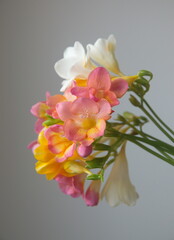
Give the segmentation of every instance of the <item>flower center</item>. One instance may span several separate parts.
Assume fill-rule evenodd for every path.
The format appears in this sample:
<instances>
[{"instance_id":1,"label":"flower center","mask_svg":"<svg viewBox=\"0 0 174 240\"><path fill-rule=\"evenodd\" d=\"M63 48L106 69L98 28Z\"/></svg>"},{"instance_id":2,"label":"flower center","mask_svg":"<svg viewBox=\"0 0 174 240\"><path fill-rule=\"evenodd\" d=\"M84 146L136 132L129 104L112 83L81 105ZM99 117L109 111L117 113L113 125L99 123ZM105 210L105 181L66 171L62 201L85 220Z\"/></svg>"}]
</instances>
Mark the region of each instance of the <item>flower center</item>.
<instances>
[{"instance_id":1,"label":"flower center","mask_svg":"<svg viewBox=\"0 0 174 240\"><path fill-rule=\"evenodd\" d=\"M88 119L84 119L82 122L82 128L87 129L93 128L96 124L96 123L95 119L94 119L86 118Z\"/></svg>"}]
</instances>

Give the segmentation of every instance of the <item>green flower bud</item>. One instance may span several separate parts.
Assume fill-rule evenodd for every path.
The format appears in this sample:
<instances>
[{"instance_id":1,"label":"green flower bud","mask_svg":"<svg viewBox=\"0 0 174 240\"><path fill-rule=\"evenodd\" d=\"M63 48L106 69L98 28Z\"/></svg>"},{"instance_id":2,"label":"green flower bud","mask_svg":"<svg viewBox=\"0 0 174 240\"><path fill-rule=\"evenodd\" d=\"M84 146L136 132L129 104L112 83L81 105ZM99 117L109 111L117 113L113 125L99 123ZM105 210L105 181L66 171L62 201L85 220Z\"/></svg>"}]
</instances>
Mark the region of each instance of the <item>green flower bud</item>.
<instances>
[{"instance_id":1,"label":"green flower bud","mask_svg":"<svg viewBox=\"0 0 174 240\"><path fill-rule=\"evenodd\" d=\"M132 104L137 107L140 107L141 105L141 103L132 95L131 94L129 99Z\"/></svg>"}]
</instances>

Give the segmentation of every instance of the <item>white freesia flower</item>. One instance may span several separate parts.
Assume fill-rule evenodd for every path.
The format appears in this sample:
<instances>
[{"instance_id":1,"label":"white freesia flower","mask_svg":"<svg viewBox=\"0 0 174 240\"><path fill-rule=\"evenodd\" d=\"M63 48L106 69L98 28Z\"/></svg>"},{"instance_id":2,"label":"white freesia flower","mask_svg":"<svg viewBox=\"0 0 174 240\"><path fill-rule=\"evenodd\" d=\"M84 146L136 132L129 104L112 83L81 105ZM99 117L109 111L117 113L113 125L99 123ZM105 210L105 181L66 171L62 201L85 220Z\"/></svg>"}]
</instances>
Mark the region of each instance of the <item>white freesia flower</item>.
<instances>
[{"instance_id":1,"label":"white freesia flower","mask_svg":"<svg viewBox=\"0 0 174 240\"><path fill-rule=\"evenodd\" d=\"M78 77L83 79L87 78L90 72L93 68L93 66L89 59L89 58L85 53L85 51L81 43L77 41L74 45L73 47L68 47L64 52L64 57L56 63L54 67L56 72L61 78L65 79L62 83L63 86L62 87L60 91L65 91L67 87L69 87L74 79Z\"/></svg>"},{"instance_id":2,"label":"white freesia flower","mask_svg":"<svg viewBox=\"0 0 174 240\"><path fill-rule=\"evenodd\" d=\"M135 204L137 199L138 199L138 195L135 188L132 184L129 177L128 166L127 159L125 153L125 143L122 147L120 152L115 161L113 165L113 167L106 183L102 191L101 196L102 200L105 196L107 203L112 207L114 207L120 204L120 203L124 203L130 206L134 205Z\"/></svg>"},{"instance_id":3,"label":"white freesia flower","mask_svg":"<svg viewBox=\"0 0 174 240\"><path fill-rule=\"evenodd\" d=\"M111 35L107 38L109 39L101 39L101 38L96 41L94 45L90 44L87 45L87 49L88 53L92 60L93 60L97 63L114 73L120 76L123 76L119 68L119 66L115 56L116 42L115 36Z\"/></svg>"}]
</instances>

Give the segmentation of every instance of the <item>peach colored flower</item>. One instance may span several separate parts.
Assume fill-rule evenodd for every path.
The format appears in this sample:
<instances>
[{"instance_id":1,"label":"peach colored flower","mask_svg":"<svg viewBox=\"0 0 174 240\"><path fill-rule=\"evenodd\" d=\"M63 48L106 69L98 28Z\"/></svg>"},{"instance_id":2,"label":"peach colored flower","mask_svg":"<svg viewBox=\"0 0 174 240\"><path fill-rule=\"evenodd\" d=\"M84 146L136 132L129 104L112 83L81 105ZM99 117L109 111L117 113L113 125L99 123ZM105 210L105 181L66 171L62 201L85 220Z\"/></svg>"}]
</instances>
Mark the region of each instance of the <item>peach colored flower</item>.
<instances>
[{"instance_id":1,"label":"peach colored flower","mask_svg":"<svg viewBox=\"0 0 174 240\"><path fill-rule=\"evenodd\" d=\"M32 114L33 115L38 118L35 124L35 130L38 134L43 128L43 122L47 120L47 115L49 115L53 117L54 118L58 118L58 116L55 106L56 108L56 104L60 102L68 100L65 97L65 96L57 94L58 95L51 96L49 92L47 92L46 95L46 101L39 102L35 104L32 106L30 111Z\"/></svg>"},{"instance_id":2,"label":"peach colored flower","mask_svg":"<svg viewBox=\"0 0 174 240\"><path fill-rule=\"evenodd\" d=\"M110 104L112 106L119 104L118 98L122 97L126 92L128 89L128 83L124 80L120 78L121 79L115 79L112 83L109 73L105 68L101 67L96 67L90 74L87 81L87 87L74 87L71 89L71 93L78 97L84 97L92 99L97 102L98 101L99 101L103 98L107 100Z\"/></svg>"},{"instance_id":3,"label":"peach colored flower","mask_svg":"<svg viewBox=\"0 0 174 240\"><path fill-rule=\"evenodd\" d=\"M103 135L104 133L105 127L106 125L105 120L109 119L110 117L111 109L110 105L106 100L102 99L101 101L97 102L93 100L86 98L79 97L78 99L77 99L73 102L62 102L58 104L56 108L59 116L61 120L65 122L64 127L65 135L69 140L73 141L77 141L81 143L86 146L88 146L93 142L95 138Z\"/></svg>"}]
</instances>

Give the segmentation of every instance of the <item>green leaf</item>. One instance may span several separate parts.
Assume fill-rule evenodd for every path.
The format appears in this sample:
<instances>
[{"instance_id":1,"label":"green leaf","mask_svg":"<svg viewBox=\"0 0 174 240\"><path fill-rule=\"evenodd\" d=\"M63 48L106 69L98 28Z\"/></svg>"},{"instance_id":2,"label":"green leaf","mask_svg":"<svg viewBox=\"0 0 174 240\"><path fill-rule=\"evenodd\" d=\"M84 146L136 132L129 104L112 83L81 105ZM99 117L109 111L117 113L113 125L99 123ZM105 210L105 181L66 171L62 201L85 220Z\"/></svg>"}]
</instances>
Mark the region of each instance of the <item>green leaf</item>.
<instances>
[{"instance_id":1,"label":"green leaf","mask_svg":"<svg viewBox=\"0 0 174 240\"><path fill-rule=\"evenodd\" d=\"M126 119L123 117L125 116L123 116L119 114L118 113L117 120L123 122L121 123L125 123Z\"/></svg>"},{"instance_id":2,"label":"green leaf","mask_svg":"<svg viewBox=\"0 0 174 240\"><path fill-rule=\"evenodd\" d=\"M86 167L90 169L98 168L102 168L107 159L107 156L103 157L94 158L94 159L90 161L86 161L87 165Z\"/></svg>"},{"instance_id":3,"label":"green leaf","mask_svg":"<svg viewBox=\"0 0 174 240\"><path fill-rule=\"evenodd\" d=\"M96 143L95 145L94 143L94 148L93 146L94 150L101 150L105 151L106 150L110 150L110 146L105 144L100 143Z\"/></svg>"}]
</instances>

